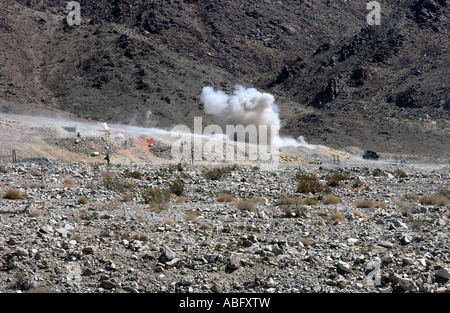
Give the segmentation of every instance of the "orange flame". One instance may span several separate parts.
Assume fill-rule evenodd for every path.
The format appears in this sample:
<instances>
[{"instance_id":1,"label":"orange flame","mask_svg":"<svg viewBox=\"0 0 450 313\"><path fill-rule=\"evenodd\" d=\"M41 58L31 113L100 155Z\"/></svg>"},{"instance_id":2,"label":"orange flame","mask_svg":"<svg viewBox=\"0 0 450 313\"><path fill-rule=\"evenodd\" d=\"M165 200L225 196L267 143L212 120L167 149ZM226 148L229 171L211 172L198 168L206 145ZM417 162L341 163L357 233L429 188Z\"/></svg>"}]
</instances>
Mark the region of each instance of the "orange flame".
<instances>
[{"instance_id":1,"label":"orange flame","mask_svg":"<svg viewBox=\"0 0 450 313\"><path fill-rule=\"evenodd\" d=\"M156 142L155 141L153 138L144 137L140 137L140 141L145 147L143 149L145 153L149 153L151 150L151 145Z\"/></svg>"}]
</instances>

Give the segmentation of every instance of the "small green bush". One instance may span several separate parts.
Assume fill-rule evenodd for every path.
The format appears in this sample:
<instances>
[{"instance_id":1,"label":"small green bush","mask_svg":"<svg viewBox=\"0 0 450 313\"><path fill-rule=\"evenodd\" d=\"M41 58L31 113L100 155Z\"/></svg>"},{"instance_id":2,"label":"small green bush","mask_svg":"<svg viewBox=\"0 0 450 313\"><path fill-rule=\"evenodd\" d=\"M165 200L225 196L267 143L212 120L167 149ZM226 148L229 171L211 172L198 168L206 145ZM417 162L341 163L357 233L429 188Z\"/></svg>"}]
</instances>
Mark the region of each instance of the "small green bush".
<instances>
[{"instance_id":1,"label":"small green bush","mask_svg":"<svg viewBox=\"0 0 450 313\"><path fill-rule=\"evenodd\" d=\"M304 198L303 203L306 205L317 205L318 203L317 199L313 198L314 197L310 197L305 199Z\"/></svg>"},{"instance_id":2,"label":"small green bush","mask_svg":"<svg viewBox=\"0 0 450 313\"><path fill-rule=\"evenodd\" d=\"M372 172L372 176L377 177L378 177L382 176L382 172L381 170L377 168L378 169L374 169Z\"/></svg>"},{"instance_id":3,"label":"small green bush","mask_svg":"<svg viewBox=\"0 0 450 313\"><path fill-rule=\"evenodd\" d=\"M408 177L408 176L405 171L404 171L401 169L397 169L392 172L393 176L399 179Z\"/></svg>"},{"instance_id":4,"label":"small green bush","mask_svg":"<svg viewBox=\"0 0 450 313\"><path fill-rule=\"evenodd\" d=\"M137 179L141 179L142 175L140 172L136 171L128 172L128 170L125 174L126 177L131 178Z\"/></svg>"},{"instance_id":5,"label":"small green bush","mask_svg":"<svg viewBox=\"0 0 450 313\"><path fill-rule=\"evenodd\" d=\"M327 185L331 187L335 187L339 186L342 181L346 181L350 179L347 175L346 175L342 173L336 172L332 174L328 176L327 175L326 181L327 179Z\"/></svg>"},{"instance_id":6,"label":"small green bush","mask_svg":"<svg viewBox=\"0 0 450 313\"><path fill-rule=\"evenodd\" d=\"M282 195L278 201L277 200L277 204L278 206L289 205L301 205L303 202L302 198L298 197L293 197Z\"/></svg>"},{"instance_id":7,"label":"small green bush","mask_svg":"<svg viewBox=\"0 0 450 313\"><path fill-rule=\"evenodd\" d=\"M223 194L215 199L219 202L236 202L235 198L231 195L226 193L227 194Z\"/></svg>"},{"instance_id":8,"label":"small green bush","mask_svg":"<svg viewBox=\"0 0 450 313\"><path fill-rule=\"evenodd\" d=\"M169 201L171 192L167 189L162 189L158 187L154 187L141 191L141 194L146 204L150 204L150 207L160 210L162 210L166 208Z\"/></svg>"},{"instance_id":9,"label":"small green bush","mask_svg":"<svg viewBox=\"0 0 450 313\"><path fill-rule=\"evenodd\" d=\"M169 185L169 191L173 194L177 195L178 196L182 196L184 192L185 185L183 181L180 176L180 178L173 180Z\"/></svg>"},{"instance_id":10,"label":"small green bush","mask_svg":"<svg viewBox=\"0 0 450 313\"><path fill-rule=\"evenodd\" d=\"M221 179L233 171L237 170L239 166L235 165L231 165L233 166L219 167L221 168L218 167L210 169L205 169L203 172L203 176L208 179L213 180L219 180Z\"/></svg>"},{"instance_id":11,"label":"small green bush","mask_svg":"<svg viewBox=\"0 0 450 313\"><path fill-rule=\"evenodd\" d=\"M126 180L123 180L116 177L111 177L113 178L107 177L102 178L102 182L105 188L109 190L123 192L121 193L128 191L126 190L131 190L135 188L136 184L133 183Z\"/></svg>"},{"instance_id":12,"label":"small green bush","mask_svg":"<svg viewBox=\"0 0 450 313\"><path fill-rule=\"evenodd\" d=\"M324 192L322 191L328 192L327 188L322 184L316 176L312 174L308 174L301 171L298 171L295 177L298 182L299 182L297 186L297 192L302 193L313 193Z\"/></svg>"}]
</instances>

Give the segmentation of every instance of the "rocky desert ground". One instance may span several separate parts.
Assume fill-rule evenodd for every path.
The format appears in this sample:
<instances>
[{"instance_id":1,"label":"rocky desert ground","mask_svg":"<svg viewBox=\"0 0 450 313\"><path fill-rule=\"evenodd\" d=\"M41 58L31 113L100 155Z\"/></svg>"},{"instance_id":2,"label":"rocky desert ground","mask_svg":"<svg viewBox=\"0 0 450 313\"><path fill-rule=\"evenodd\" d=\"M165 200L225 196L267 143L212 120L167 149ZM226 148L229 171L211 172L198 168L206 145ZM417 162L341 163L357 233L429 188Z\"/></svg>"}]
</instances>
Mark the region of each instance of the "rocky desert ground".
<instances>
[{"instance_id":1,"label":"rocky desert ground","mask_svg":"<svg viewBox=\"0 0 450 313\"><path fill-rule=\"evenodd\" d=\"M182 304L159 294L215 296L233 294L295 295L286 308L310 309L297 294L352 293L388 293L441 294L450 293L450 185L449 8L447 0L370 1L176 0L78 0L1 0L0 13L0 294L39 294L35 301L5 300L23 311L23 305L47 309L67 310L71 305L86 309L114 307L116 301L88 301L46 302L40 294L87 293L92 294L145 293L157 296L137 309L153 309L157 303L164 312ZM206 147L234 148L234 141L191 132L198 116L205 125L273 125L283 137L278 158L237 159L209 158ZM170 130L178 123L189 126L188 138L201 138L201 157L174 159L174 151L191 147ZM325 306L350 305L328 299L311 304ZM357 310L386 304L380 301L354 305ZM415 303L410 299L398 301L400 311ZM377 152L379 160L362 158L366 151ZM127 301L112 295L128 309L137 300ZM367 18L373 13L381 20L373 25ZM78 15L80 23L69 23L71 14ZM280 311L280 301L271 306Z\"/></svg>"},{"instance_id":2,"label":"rocky desert ground","mask_svg":"<svg viewBox=\"0 0 450 313\"><path fill-rule=\"evenodd\" d=\"M280 164L274 169L257 162L216 163L206 162L175 162L163 153L173 139L166 135L151 134L157 140L150 151L135 129L133 135L111 125L107 133L100 123L64 122L60 119L39 120L25 117L1 115L1 136L8 136L9 141L2 141L2 162L0 166L0 289L2 293L65 292L100 293L185 293L394 293L448 293L450 289L449 231L450 205L450 167L448 163L423 163L382 158L378 161L362 159L358 154L323 148L290 147L281 150ZM111 151L111 165L105 164L105 146ZM13 163L9 152L16 149L17 161ZM130 138L128 147L123 141Z\"/></svg>"}]
</instances>

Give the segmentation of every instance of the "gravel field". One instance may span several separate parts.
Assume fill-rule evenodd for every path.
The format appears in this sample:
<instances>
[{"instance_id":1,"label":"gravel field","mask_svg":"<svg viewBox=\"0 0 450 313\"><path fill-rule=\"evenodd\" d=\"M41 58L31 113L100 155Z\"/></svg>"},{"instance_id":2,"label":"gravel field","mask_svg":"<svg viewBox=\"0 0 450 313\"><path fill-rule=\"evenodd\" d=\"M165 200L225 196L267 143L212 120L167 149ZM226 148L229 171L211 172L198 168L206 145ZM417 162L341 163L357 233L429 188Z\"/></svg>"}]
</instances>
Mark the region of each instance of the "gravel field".
<instances>
[{"instance_id":1,"label":"gravel field","mask_svg":"<svg viewBox=\"0 0 450 313\"><path fill-rule=\"evenodd\" d=\"M448 166L420 168L409 165L393 165L371 162L366 166L344 167L312 164L279 166L276 171L265 171L256 166L151 165L139 164L130 165L76 164L50 160L2 165L0 175L0 276L0 292L83 292L92 293L115 292L200 292L326 293L407 292L436 293L449 292L450 262L449 238L450 180Z\"/></svg>"}]
</instances>

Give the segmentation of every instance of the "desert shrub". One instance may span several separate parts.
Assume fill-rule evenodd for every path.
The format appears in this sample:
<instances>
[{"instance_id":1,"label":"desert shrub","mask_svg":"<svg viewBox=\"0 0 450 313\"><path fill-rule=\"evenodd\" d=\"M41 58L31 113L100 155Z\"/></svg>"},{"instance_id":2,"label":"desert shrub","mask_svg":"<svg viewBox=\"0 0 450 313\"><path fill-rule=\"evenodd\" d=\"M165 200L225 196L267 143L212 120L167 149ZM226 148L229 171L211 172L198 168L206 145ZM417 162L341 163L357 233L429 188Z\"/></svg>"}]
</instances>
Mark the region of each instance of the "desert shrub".
<instances>
[{"instance_id":1,"label":"desert shrub","mask_svg":"<svg viewBox=\"0 0 450 313\"><path fill-rule=\"evenodd\" d=\"M323 185L319 180L316 175L310 174L305 173L301 171L300 171L298 172L297 172L295 177L298 182L297 188L297 192L302 193L316 193L324 191L326 191L326 189Z\"/></svg>"},{"instance_id":2,"label":"desert shrub","mask_svg":"<svg viewBox=\"0 0 450 313\"><path fill-rule=\"evenodd\" d=\"M251 201L247 200L240 200L242 201L238 201L236 205L239 210L247 211L251 211L251 212L255 211L256 207L255 203Z\"/></svg>"},{"instance_id":3,"label":"desert shrub","mask_svg":"<svg viewBox=\"0 0 450 313\"><path fill-rule=\"evenodd\" d=\"M144 234L136 234L131 237L131 238L138 241L142 241L144 242L148 241L148 237Z\"/></svg>"},{"instance_id":4,"label":"desert shrub","mask_svg":"<svg viewBox=\"0 0 450 313\"><path fill-rule=\"evenodd\" d=\"M334 223L337 224L344 221L344 217L343 217L342 213L338 212L332 212L330 216Z\"/></svg>"},{"instance_id":5,"label":"desert shrub","mask_svg":"<svg viewBox=\"0 0 450 313\"><path fill-rule=\"evenodd\" d=\"M445 206L450 205L450 199L442 195L438 194L434 194L430 195L426 195L420 198L420 200L419 200L422 205L434 205Z\"/></svg>"},{"instance_id":6,"label":"desert shrub","mask_svg":"<svg viewBox=\"0 0 450 313\"><path fill-rule=\"evenodd\" d=\"M162 189L158 187L152 187L141 191L141 194L143 198L145 203L150 205L150 207L155 209L156 211L160 211L165 209L170 199L170 191L167 189Z\"/></svg>"},{"instance_id":7,"label":"desert shrub","mask_svg":"<svg viewBox=\"0 0 450 313\"><path fill-rule=\"evenodd\" d=\"M260 197L255 197L257 198L251 198L247 200L250 201L254 203L255 204L265 204L266 202L266 200L265 199Z\"/></svg>"},{"instance_id":8,"label":"desert shrub","mask_svg":"<svg viewBox=\"0 0 450 313\"><path fill-rule=\"evenodd\" d=\"M86 197L81 197L79 198L78 198L77 202L78 204L82 204L86 205L90 202L89 201Z\"/></svg>"},{"instance_id":9,"label":"desert shrub","mask_svg":"<svg viewBox=\"0 0 450 313\"><path fill-rule=\"evenodd\" d=\"M130 171L132 172L127 171L126 173L125 171L125 176L129 178L140 179L142 178L142 174L140 172L136 171Z\"/></svg>"},{"instance_id":10,"label":"desert shrub","mask_svg":"<svg viewBox=\"0 0 450 313\"><path fill-rule=\"evenodd\" d=\"M339 204L340 202L340 198L333 194L326 194L328 195L324 195L323 198L322 203L326 205L335 204Z\"/></svg>"},{"instance_id":11,"label":"desert shrub","mask_svg":"<svg viewBox=\"0 0 450 313\"><path fill-rule=\"evenodd\" d=\"M450 205L450 199L444 196L437 196L437 198L435 200L437 205L442 206L446 206Z\"/></svg>"},{"instance_id":12,"label":"desert shrub","mask_svg":"<svg viewBox=\"0 0 450 313\"><path fill-rule=\"evenodd\" d=\"M408 216L412 214L412 205L402 200L398 200L394 203L396 208L403 216Z\"/></svg>"},{"instance_id":13,"label":"desert shrub","mask_svg":"<svg viewBox=\"0 0 450 313\"><path fill-rule=\"evenodd\" d=\"M131 201L132 198L130 194L126 193L122 195L122 200L123 202L127 202Z\"/></svg>"},{"instance_id":14,"label":"desert shrub","mask_svg":"<svg viewBox=\"0 0 450 313\"><path fill-rule=\"evenodd\" d=\"M169 191L177 196L182 196L184 192L185 185L183 180L180 178L174 180L169 183Z\"/></svg>"},{"instance_id":15,"label":"desert shrub","mask_svg":"<svg viewBox=\"0 0 450 313\"><path fill-rule=\"evenodd\" d=\"M368 200L362 200L355 203L356 207L361 208L372 208L374 207L374 203L372 201Z\"/></svg>"},{"instance_id":16,"label":"desert shrub","mask_svg":"<svg viewBox=\"0 0 450 313\"><path fill-rule=\"evenodd\" d=\"M103 177L102 182L105 188L109 190L122 192L126 192L127 190L131 190L135 188L136 186L137 185L129 181L120 179L117 177Z\"/></svg>"},{"instance_id":17,"label":"desert shrub","mask_svg":"<svg viewBox=\"0 0 450 313\"><path fill-rule=\"evenodd\" d=\"M278 207L279 206L288 205L288 206L293 205L299 205L303 204L303 202L302 198L298 197L294 197L283 195L282 194L277 202Z\"/></svg>"},{"instance_id":18,"label":"desert shrub","mask_svg":"<svg viewBox=\"0 0 450 313\"><path fill-rule=\"evenodd\" d=\"M27 290L31 288L31 286L26 274L25 275L25 271L23 269L19 269L15 274L14 276L16 280L16 284L20 290Z\"/></svg>"},{"instance_id":19,"label":"desert shrub","mask_svg":"<svg viewBox=\"0 0 450 313\"><path fill-rule=\"evenodd\" d=\"M419 200L422 205L433 205L435 202L434 198L431 196L424 196Z\"/></svg>"},{"instance_id":20,"label":"desert shrub","mask_svg":"<svg viewBox=\"0 0 450 313\"><path fill-rule=\"evenodd\" d=\"M73 179L67 176L64 176L64 187L69 188L73 188L75 185L75 183Z\"/></svg>"},{"instance_id":21,"label":"desert shrub","mask_svg":"<svg viewBox=\"0 0 450 313\"><path fill-rule=\"evenodd\" d=\"M405 220L406 224L410 226L411 227L415 228L419 228L425 225L426 221L426 220L418 218L414 218L410 217L409 218Z\"/></svg>"},{"instance_id":22,"label":"desert shrub","mask_svg":"<svg viewBox=\"0 0 450 313\"><path fill-rule=\"evenodd\" d=\"M179 196L181 197L177 197L176 202L179 203L183 203L187 201L187 198L183 196Z\"/></svg>"},{"instance_id":23,"label":"desert shrub","mask_svg":"<svg viewBox=\"0 0 450 313\"><path fill-rule=\"evenodd\" d=\"M354 180L352 184L353 189L354 188L358 188L362 186L363 185L361 181L357 178L355 179Z\"/></svg>"},{"instance_id":24,"label":"desert shrub","mask_svg":"<svg viewBox=\"0 0 450 313\"><path fill-rule=\"evenodd\" d=\"M325 217L329 215L330 214L329 211L323 209L318 211L317 210L317 215L323 217Z\"/></svg>"},{"instance_id":25,"label":"desert shrub","mask_svg":"<svg viewBox=\"0 0 450 313\"><path fill-rule=\"evenodd\" d=\"M387 208L387 206L385 202L379 201L377 202L375 202L374 206L378 208L385 209Z\"/></svg>"},{"instance_id":26,"label":"desert shrub","mask_svg":"<svg viewBox=\"0 0 450 313\"><path fill-rule=\"evenodd\" d=\"M397 169L393 171L392 170L392 175L397 178L399 179L408 177L408 176L405 171L404 171L401 169Z\"/></svg>"},{"instance_id":27,"label":"desert shrub","mask_svg":"<svg viewBox=\"0 0 450 313\"><path fill-rule=\"evenodd\" d=\"M377 177L383 176L382 175L382 170L381 170L377 168L372 171L372 176Z\"/></svg>"},{"instance_id":28,"label":"desert shrub","mask_svg":"<svg viewBox=\"0 0 450 313\"><path fill-rule=\"evenodd\" d=\"M202 173L205 178L212 180L219 180L221 179L233 171L237 170L238 169L237 165L233 165L231 166L221 167L217 167L210 169L205 169Z\"/></svg>"},{"instance_id":29,"label":"desert shrub","mask_svg":"<svg viewBox=\"0 0 450 313\"><path fill-rule=\"evenodd\" d=\"M216 201L217 200L219 202L236 202L235 198L232 195L228 194L222 194L221 196L217 197Z\"/></svg>"},{"instance_id":30,"label":"desert shrub","mask_svg":"<svg viewBox=\"0 0 450 313\"><path fill-rule=\"evenodd\" d=\"M350 180L350 177L342 173L336 172L326 177L327 183L328 186L332 187L336 187L340 185L340 182Z\"/></svg>"},{"instance_id":31,"label":"desert shrub","mask_svg":"<svg viewBox=\"0 0 450 313\"><path fill-rule=\"evenodd\" d=\"M313 198L314 197L311 197L307 198L303 200L303 204L308 205L317 205L318 203L317 199Z\"/></svg>"},{"instance_id":32,"label":"desert shrub","mask_svg":"<svg viewBox=\"0 0 450 313\"><path fill-rule=\"evenodd\" d=\"M28 195L26 194L28 193L22 192L18 189L13 189L15 188L7 190L3 197L4 199L21 200L27 199Z\"/></svg>"},{"instance_id":33,"label":"desert shrub","mask_svg":"<svg viewBox=\"0 0 450 313\"><path fill-rule=\"evenodd\" d=\"M116 177L116 174L108 169L109 170L103 171L101 171L100 174L102 178L111 179Z\"/></svg>"},{"instance_id":34,"label":"desert shrub","mask_svg":"<svg viewBox=\"0 0 450 313\"><path fill-rule=\"evenodd\" d=\"M185 215L185 220L188 221L194 221L196 220L198 216L198 212L192 211L193 210L188 210Z\"/></svg>"},{"instance_id":35,"label":"desert shrub","mask_svg":"<svg viewBox=\"0 0 450 313\"><path fill-rule=\"evenodd\" d=\"M355 216L362 217L363 215L363 213L359 210L352 210L352 212Z\"/></svg>"},{"instance_id":36,"label":"desert shrub","mask_svg":"<svg viewBox=\"0 0 450 313\"><path fill-rule=\"evenodd\" d=\"M32 183L29 187L33 189L45 189L45 185L43 184L36 183Z\"/></svg>"}]
</instances>

